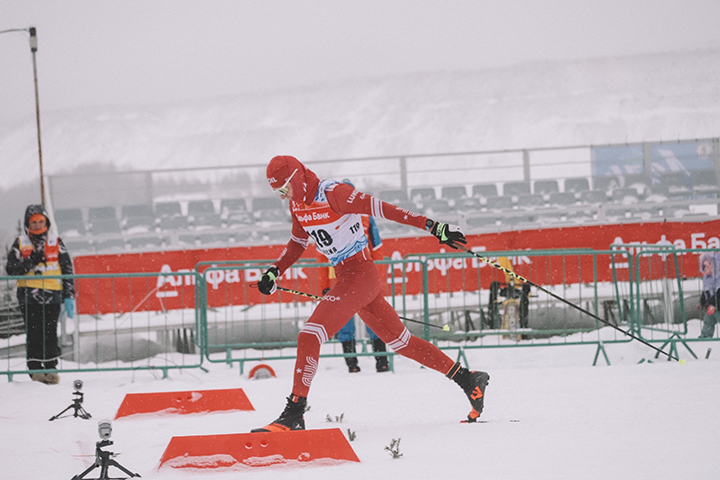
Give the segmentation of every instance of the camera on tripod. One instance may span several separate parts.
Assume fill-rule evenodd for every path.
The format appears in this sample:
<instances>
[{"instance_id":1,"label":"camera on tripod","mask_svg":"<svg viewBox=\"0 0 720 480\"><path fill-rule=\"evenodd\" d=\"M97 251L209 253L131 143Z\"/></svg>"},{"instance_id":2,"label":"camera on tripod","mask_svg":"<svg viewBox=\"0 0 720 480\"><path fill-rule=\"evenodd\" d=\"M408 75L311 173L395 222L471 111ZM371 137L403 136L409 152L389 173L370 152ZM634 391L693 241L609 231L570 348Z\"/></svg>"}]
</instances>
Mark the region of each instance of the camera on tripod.
<instances>
[{"instance_id":1,"label":"camera on tripod","mask_svg":"<svg viewBox=\"0 0 720 480\"><path fill-rule=\"evenodd\" d=\"M112 434L112 425L110 420L101 420L98 424L98 433L102 441L103 440L109 440Z\"/></svg>"},{"instance_id":2,"label":"camera on tripod","mask_svg":"<svg viewBox=\"0 0 720 480\"><path fill-rule=\"evenodd\" d=\"M100 476L96 480L119 480L119 477L110 478L108 471L111 466L117 468L130 477L140 477L140 475L129 470L120 464L112 458L118 453L103 450L103 448L114 444L110 439L112 432L112 424L110 420L102 420L98 422L98 433L101 439L96 445L95 453L96 457L95 463L79 475L74 476L72 480L83 480L93 469L100 468Z\"/></svg>"},{"instance_id":3,"label":"camera on tripod","mask_svg":"<svg viewBox=\"0 0 720 480\"><path fill-rule=\"evenodd\" d=\"M80 403L82 403L84 399L84 394L85 393L81 392L83 386L83 382L80 380L75 380L73 383L75 390L72 394L77 398L73 399L76 400Z\"/></svg>"},{"instance_id":4,"label":"camera on tripod","mask_svg":"<svg viewBox=\"0 0 720 480\"><path fill-rule=\"evenodd\" d=\"M56 415L48 419L52 421L62 417L64 413L71 409L75 410L73 416L85 419L89 419L92 417L90 413L85 410L82 406L84 395L81 391L84 383L79 379L72 382L75 389L73 393L73 399L72 404Z\"/></svg>"}]
</instances>

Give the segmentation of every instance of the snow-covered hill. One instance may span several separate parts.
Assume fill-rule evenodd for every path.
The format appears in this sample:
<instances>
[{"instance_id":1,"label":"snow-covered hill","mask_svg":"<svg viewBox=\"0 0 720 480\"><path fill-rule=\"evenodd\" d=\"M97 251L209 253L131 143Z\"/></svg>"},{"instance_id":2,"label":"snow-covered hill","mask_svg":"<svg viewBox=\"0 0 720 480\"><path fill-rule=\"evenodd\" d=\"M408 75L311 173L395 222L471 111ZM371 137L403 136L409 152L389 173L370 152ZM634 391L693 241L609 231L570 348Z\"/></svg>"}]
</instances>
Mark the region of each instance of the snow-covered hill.
<instances>
[{"instance_id":1,"label":"snow-covered hill","mask_svg":"<svg viewBox=\"0 0 720 480\"><path fill-rule=\"evenodd\" d=\"M125 170L258 164L281 152L309 160L464 151L702 138L720 136L720 50L711 50L565 62L543 63L471 72L434 73L329 84L305 89L195 103L41 112L43 160L46 175L83 171L101 164L116 170ZM0 238L7 238L27 203L39 201L37 136L34 114L19 123L0 125L0 161L4 168L0 183L6 207L0 219Z\"/></svg>"},{"instance_id":2,"label":"snow-covered hill","mask_svg":"<svg viewBox=\"0 0 720 480\"><path fill-rule=\"evenodd\" d=\"M290 153L307 160L477 150L684 139L718 136L720 128L720 50L554 63L545 63L473 72L438 73L340 83L266 95L221 99L211 102L47 112L42 112L43 156L46 174L54 174L95 162L109 163L122 170L262 163L277 152ZM37 142L34 115L24 122L5 126L0 130L0 157L5 173L0 179L0 187L6 188L37 177Z\"/></svg>"}]
</instances>

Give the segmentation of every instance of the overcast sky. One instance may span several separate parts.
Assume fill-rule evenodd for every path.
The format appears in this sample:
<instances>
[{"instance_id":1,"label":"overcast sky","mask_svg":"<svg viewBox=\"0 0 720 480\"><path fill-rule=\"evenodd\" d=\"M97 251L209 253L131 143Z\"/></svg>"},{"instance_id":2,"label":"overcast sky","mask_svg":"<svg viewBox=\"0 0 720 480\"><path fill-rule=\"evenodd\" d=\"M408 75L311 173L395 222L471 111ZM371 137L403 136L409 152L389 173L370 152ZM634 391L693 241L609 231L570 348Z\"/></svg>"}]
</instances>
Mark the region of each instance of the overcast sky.
<instances>
[{"instance_id":1,"label":"overcast sky","mask_svg":"<svg viewBox=\"0 0 720 480\"><path fill-rule=\"evenodd\" d=\"M720 0L235 0L0 0L0 31L36 26L39 43L37 58L41 112L89 106L150 104L204 99L322 84L348 78L385 76L419 72L474 70L548 60L588 58L657 52L720 48ZM0 34L0 123L35 117L32 60L27 31Z\"/></svg>"}]
</instances>

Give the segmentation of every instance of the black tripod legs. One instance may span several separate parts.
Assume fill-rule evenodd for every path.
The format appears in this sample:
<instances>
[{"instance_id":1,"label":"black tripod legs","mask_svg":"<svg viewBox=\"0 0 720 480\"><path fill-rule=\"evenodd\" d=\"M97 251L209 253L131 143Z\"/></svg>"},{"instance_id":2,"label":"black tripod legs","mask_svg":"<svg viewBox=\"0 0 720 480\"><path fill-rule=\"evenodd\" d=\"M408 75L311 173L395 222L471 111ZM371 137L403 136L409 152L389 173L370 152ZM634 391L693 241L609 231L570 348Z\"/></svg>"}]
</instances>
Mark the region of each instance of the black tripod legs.
<instances>
[{"instance_id":1,"label":"black tripod legs","mask_svg":"<svg viewBox=\"0 0 720 480\"><path fill-rule=\"evenodd\" d=\"M74 409L73 417L78 417L84 419L89 419L93 417L89 414L79 403L75 402L69 406L62 411L58 414L50 418L49 421L53 421L62 417L64 413L71 409Z\"/></svg>"},{"instance_id":2,"label":"black tripod legs","mask_svg":"<svg viewBox=\"0 0 720 480\"><path fill-rule=\"evenodd\" d=\"M115 478L111 479L108 475L108 471L111 466L117 468L130 477L142 477L138 474L130 471L114 460L110 458L115 453L102 450L101 447L110 445L113 443L107 440L96 443L96 458L95 463L80 474L73 477L72 480L81 480L94 469L100 467L100 474L98 478L93 480L115 480Z\"/></svg>"},{"instance_id":3,"label":"black tripod legs","mask_svg":"<svg viewBox=\"0 0 720 480\"><path fill-rule=\"evenodd\" d=\"M80 480L82 479L93 470L99 466L101 467L100 475L97 480L110 480L108 473L109 467L113 466L117 468L130 477L141 477L140 475L132 472L127 469L115 461L116 460L109 459L106 464L99 465L95 464L90 467L80 474L73 477L72 480Z\"/></svg>"}]
</instances>

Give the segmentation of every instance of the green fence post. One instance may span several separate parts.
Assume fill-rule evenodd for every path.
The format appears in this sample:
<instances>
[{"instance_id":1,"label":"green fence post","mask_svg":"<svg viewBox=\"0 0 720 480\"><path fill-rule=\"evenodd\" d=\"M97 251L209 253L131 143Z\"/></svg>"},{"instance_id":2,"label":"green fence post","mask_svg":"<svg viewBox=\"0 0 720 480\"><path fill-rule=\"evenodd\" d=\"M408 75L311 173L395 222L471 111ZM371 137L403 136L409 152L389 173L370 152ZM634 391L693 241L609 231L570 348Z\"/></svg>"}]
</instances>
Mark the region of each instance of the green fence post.
<instances>
[{"instance_id":1,"label":"green fence post","mask_svg":"<svg viewBox=\"0 0 720 480\"><path fill-rule=\"evenodd\" d=\"M603 343L600 339L597 343L597 347L593 363L592 365L596 367L597 361L600 353L601 351L603 355L607 365L610 366L610 362Z\"/></svg>"}]
</instances>

